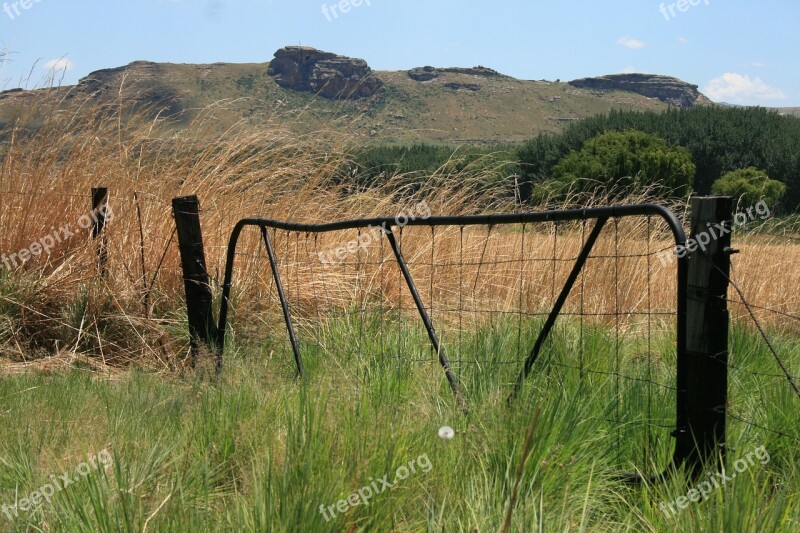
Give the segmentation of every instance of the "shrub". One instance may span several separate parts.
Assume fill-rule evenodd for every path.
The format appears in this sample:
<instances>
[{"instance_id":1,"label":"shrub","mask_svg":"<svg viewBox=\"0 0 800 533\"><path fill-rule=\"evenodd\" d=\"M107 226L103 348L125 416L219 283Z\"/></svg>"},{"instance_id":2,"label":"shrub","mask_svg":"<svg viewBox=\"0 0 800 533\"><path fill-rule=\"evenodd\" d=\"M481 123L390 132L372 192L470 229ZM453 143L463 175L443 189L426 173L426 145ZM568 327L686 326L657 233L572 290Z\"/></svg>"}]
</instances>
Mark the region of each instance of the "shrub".
<instances>
[{"instance_id":1,"label":"shrub","mask_svg":"<svg viewBox=\"0 0 800 533\"><path fill-rule=\"evenodd\" d=\"M670 193L682 196L687 192L693 182L696 170L688 150L681 147L671 147L661 138L655 135L637 131L603 133L587 141L579 151L572 151L553 168L552 178L563 185L570 186L580 192L597 187L622 193L655 185L666 188Z\"/></svg>"},{"instance_id":2,"label":"shrub","mask_svg":"<svg viewBox=\"0 0 800 533\"><path fill-rule=\"evenodd\" d=\"M784 196L787 188L783 183L769 178L766 172L754 167L749 167L744 169L728 172L713 184L712 190L714 194L734 197L739 204L754 205L763 199L770 207L774 207Z\"/></svg>"}]
</instances>

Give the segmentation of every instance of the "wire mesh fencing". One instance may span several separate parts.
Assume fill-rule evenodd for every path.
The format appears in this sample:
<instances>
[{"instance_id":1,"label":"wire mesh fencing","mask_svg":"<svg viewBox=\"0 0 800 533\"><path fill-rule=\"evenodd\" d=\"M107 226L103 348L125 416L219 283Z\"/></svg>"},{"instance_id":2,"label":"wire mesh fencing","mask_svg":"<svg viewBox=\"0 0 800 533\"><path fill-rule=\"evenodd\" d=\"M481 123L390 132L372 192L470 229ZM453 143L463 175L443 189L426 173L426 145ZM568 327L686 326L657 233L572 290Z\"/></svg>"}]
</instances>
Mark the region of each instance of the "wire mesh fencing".
<instances>
[{"instance_id":1,"label":"wire mesh fencing","mask_svg":"<svg viewBox=\"0 0 800 533\"><path fill-rule=\"evenodd\" d=\"M678 273L681 262L665 262L662 256L685 237L675 217L653 206L480 217L431 217L406 221L380 219L311 226L251 219L237 225L229 255L220 331L226 333L227 303L238 318L234 332L244 335L243 329L257 327L274 335L268 350L295 370L335 381L338 387L360 387L366 380L386 387L386 401L411 401L412 391L426 390L441 398L449 386L462 408L481 402L561 402L566 406L593 405L593 427L621 469L660 470L672 460L676 419L676 364L678 357L681 298ZM233 276L234 265L248 271Z\"/></svg>"}]
</instances>

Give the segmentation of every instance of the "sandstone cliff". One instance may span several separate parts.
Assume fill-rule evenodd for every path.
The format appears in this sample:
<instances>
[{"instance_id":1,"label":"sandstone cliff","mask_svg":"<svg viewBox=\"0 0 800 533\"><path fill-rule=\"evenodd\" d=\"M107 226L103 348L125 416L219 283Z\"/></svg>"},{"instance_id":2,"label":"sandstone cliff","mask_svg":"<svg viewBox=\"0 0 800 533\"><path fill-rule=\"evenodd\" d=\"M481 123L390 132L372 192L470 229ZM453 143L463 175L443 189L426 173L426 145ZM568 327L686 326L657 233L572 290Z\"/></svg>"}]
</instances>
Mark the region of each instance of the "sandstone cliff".
<instances>
[{"instance_id":1,"label":"sandstone cliff","mask_svg":"<svg viewBox=\"0 0 800 533\"><path fill-rule=\"evenodd\" d=\"M345 57L307 47L291 46L278 50L269 68L268 74L273 77L278 85L291 90L311 92L332 100L356 99L373 96L383 88L383 82L374 75L365 60Z\"/></svg>"},{"instance_id":2,"label":"sandstone cliff","mask_svg":"<svg viewBox=\"0 0 800 533\"><path fill-rule=\"evenodd\" d=\"M654 98L680 108L690 108L696 105L703 105L711 103L698 89L698 85L692 85L675 78L661 75L639 74L618 74L592 78L585 78L572 81L568 83L577 88L600 90L615 90L632 92L650 98Z\"/></svg>"}]
</instances>

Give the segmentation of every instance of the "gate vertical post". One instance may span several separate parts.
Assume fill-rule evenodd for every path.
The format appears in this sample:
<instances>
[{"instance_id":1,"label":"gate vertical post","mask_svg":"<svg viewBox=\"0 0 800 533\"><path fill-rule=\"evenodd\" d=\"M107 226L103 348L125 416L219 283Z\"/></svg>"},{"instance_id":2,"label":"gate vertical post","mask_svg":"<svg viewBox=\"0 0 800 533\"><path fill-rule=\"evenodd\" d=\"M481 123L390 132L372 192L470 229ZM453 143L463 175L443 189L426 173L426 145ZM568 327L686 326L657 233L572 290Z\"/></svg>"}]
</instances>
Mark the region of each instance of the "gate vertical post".
<instances>
[{"instance_id":1,"label":"gate vertical post","mask_svg":"<svg viewBox=\"0 0 800 533\"><path fill-rule=\"evenodd\" d=\"M678 394L684 397L683 427L677 429L676 458L685 463L695 477L707 466L721 467L725 452L728 363L728 346L729 314L727 306L727 295L730 274L731 232L733 225L733 203L731 197L693 197L691 205L691 235L684 250L677 249L676 254L688 253L687 311L686 316L686 362L683 376L678 376Z\"/></svg>"}]
</instances>

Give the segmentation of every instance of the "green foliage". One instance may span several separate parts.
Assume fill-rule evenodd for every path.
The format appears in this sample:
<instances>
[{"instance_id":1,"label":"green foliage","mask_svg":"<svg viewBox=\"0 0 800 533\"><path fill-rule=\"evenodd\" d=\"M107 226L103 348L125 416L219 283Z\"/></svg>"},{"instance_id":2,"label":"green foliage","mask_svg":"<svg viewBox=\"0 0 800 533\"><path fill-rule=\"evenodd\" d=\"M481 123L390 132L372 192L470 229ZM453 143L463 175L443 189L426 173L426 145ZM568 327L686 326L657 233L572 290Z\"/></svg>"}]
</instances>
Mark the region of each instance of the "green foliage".
<instances>
[{"instance_id":1,"label":"green foliage","mask_svg":"<svg viewBox=\"0 0 800 533\"><path fill-rule=\"evenodd\" d=\"M437 172L455 175L467 171L474 173L490 170L494 180L498 180L509 177L517 168L513 163L516 153L510 148L501 146L493 147L457 147L446 145L436 145L421 143L408 146L393 146L383 145L367 147L357 152L351 174L355 176L358 185L365 186L377 185L390 177L400 174L410 177L412 181L416 177L422 179Z\"/></svg>"},{"instance_id":2,"label":"green foliage","mask_svg":"<svg viewBox=\"0 0 800 533\"><path fill-rule=\"evenodd\" d=\"M326 322L318 339L301 336L308 377L297 381L290 351L277 334L230 352L223 376L213 383L129 371L104 380L83 370L9 375L0 380L4 414L0 419L0 501L10 516L0 511L0 531L118 532L461 531L500 531L534 410L542 411L522 476L512 531L576 530L585 531L795 531L800 515L800 453L797 448L796 399L788 384L769 379L774 362L762 339L751 329L734 323L729 340L738 365L730 368L731 396L737 399L736 415L782 433L762 431L731 417L727 431L727 473L753 449L763 446L771 460L756 463L702 500L673 515L660 506L687 494L699 481L684 471L670 469L666 480L631 488L615 478L620 469L660 470L670 462L674 440L668 436L674 421L674 338L670 333L647 340L636 335L624 336L620 363L631 380L615 381L617 337L604 324L560 323L515 406L505 400L527 349L541 330L541 321L532 321L519 338L515 317L464 335L455 368L473 407L469 418L461 414L416 322L380 332L386 316L382 313L362 323L352 314ZM66 471L74 482L31 510L15 512L13 505ZM384 476L393 484L364 503L325 515L320 511ZM800 360L796 337L774 334L775 345L794 369ZM105 449L114 458L111 466L76 475L78 464ZM399 481L397 468L425 455L427 465ZM438 439L436 430L445 424L457 430L453 440ZM582 347L585 351L585 375L572 368ZM382 346L401 348L402 357L387 357L377 350ZM612 420L614 397L620 402L621 421ZM652 432L642 430L645 413L652 417Z\"/></svg>"},{"instance_id":3,"label":"green foliage","mask_svg":"<svg viewBox=\"0 0 800 533\"><path fill-rule=\"evenodd\" d=\"M256 80L255 75L251 75L243 76L239 77L235 82L237 89L242 92L252 92L254 88Z\"/></svg>"},{"instance_id":4,"label":"green foliage","mask_svg":"<svg viewBox=\"0 0 800 533\"><path fill-rule=\"evenodd\" d=\"M552 177L566 187L572 186L581 191L598 187L622 192L652 185L662 185L674 194L684 195L693 182L696 170L688 150L681 147L670 147L665 140L657 136L637 131L613 132L601 134L587 141L579 151L572 151L553 167Z\"/></svg>"},{"instance_id":5,"label":"green foliage","mask_svg":"<svg viewBox=\"0 0 800 533\"><path fill-rule=\"evenodd\" d=\"M664 113L616 111L570 124L561 135L540 135L524 145L518 152L523 181L527 183L529 193L531 185L544 182L551 178L553 169L570 151L580 150L586 141L604 132L634 130L655 134L664 139L671 146L683 146L689 149L697 169L693 190L700 194L708 194L714 182L727 172L749 167L761 168L773 179L787 185L786 204L792 211L800 207L800 120L795 117L780 115L776 112L761 108L696 107L688 110L671 110Z\"/></svg>"},{"instance_id":6,"label":"green foliage","mask_svg":"<svg viewBox=\"0 0 800 533\"><path fill-rule=\"evenodd\" d=\"M763 200L771 207L775 206L783 197L786 192L786 185L776 180L770 179L765 172L754 167L747 168L726 173L712 185L712 193L720 195L731 196L738 202L748 205L753 205Z\"/></svg>"},{"instance_id":7,"label":"green foliage","mask_svg":"<svg viewBox=\"0 0 800 533\"><path fill-rule=\"evenodd\" d=\"M437 146L429 144L414 144L410 146L387 146L383 145L366 148L357 154L356 162L360 179L368 181L384 176L400 173L404 174L416 172L432 173L446 164L451 158L455 151L455 147Z\"/></svg>"}]
</instances>

